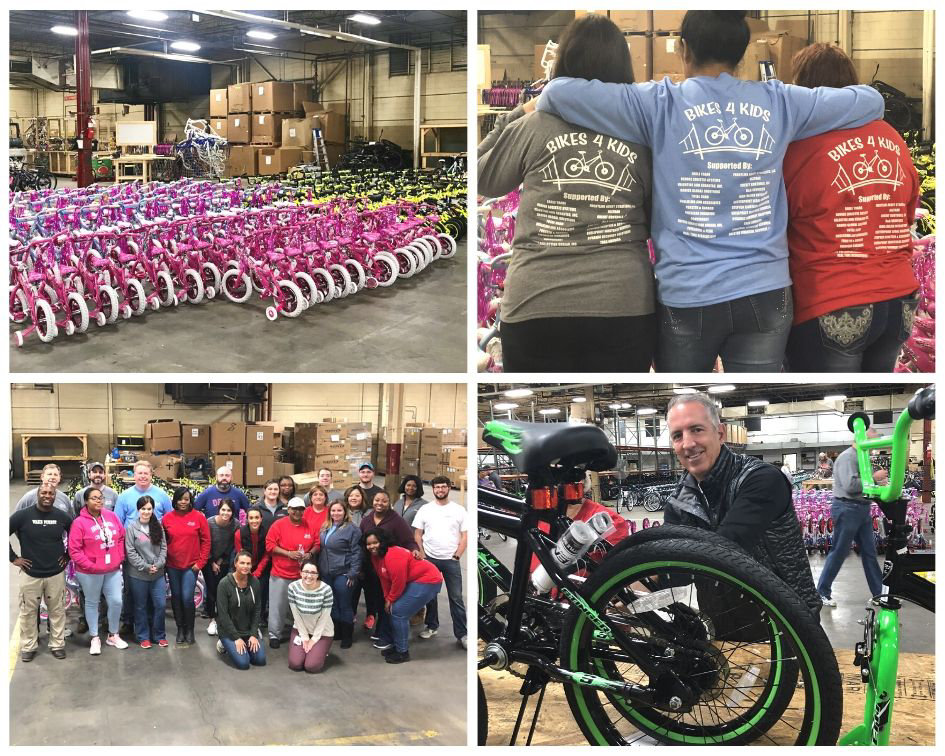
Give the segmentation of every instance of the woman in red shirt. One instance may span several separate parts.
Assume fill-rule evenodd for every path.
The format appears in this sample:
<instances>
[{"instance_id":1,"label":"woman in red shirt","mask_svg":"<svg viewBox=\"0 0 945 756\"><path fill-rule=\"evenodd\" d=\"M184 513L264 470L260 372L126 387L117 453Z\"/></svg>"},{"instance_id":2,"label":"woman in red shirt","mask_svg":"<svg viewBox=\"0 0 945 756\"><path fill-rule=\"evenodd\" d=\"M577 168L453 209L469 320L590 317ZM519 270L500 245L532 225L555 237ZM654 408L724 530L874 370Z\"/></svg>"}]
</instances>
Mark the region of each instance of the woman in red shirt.
<instances>
[{"instance_id":1,"label":"woman in red shirt","mask_svg":"<svg viewBox=\"0 0 945 756\"><path fill-rule=\"evenodd\" d=\"M178 487L172 495L172 510L165 515L161 523L166 533L167 545L166 567L172 595L172 606L177 628L176 645L194 644L194 630L196 610L194 596L198 574L206 564L210 556L211 540L209 526L204 514L192 508L193 496L187 487Z\"/></svg>"},{"instance_id":2,"label":"woman in red shirt","mask_svg":"<svg viewBox=\"0 0 945 756\"><path fill-rule=\"evenodd\" d=\"M917 283L912 267L911 227L918 198L918 178L907 144L889 124L879 119L862 127L831 132L790 144L782 167L789 211L788 238L794 301L794 323L786 350L791 371L814 372L892 372L901 346L909 337L918 304ZM810 88L821 86L840 87L859 83L852 60L839 48L817 43L798 52L793 59L794 84Z\"/></svg>"},{"instance_id":3,"label":"woman in red shirt","mask_svg":"<svg viewBox=\"0 0 945 756\"><path fill-rule=\"evenodd\" d=\"M378 624L378 640L374 646L381 649L388 663L395 664L410 661L408 646L410 617L436 597L442 586L443 581L441 573L432 563L414 556L412 552L402 547L393 545L391 536L384 530L376 529L368 532L365 537L365 547L370 555L374 569L380 580L384 599L385 610Z\"/></svg>"}]
</instances>

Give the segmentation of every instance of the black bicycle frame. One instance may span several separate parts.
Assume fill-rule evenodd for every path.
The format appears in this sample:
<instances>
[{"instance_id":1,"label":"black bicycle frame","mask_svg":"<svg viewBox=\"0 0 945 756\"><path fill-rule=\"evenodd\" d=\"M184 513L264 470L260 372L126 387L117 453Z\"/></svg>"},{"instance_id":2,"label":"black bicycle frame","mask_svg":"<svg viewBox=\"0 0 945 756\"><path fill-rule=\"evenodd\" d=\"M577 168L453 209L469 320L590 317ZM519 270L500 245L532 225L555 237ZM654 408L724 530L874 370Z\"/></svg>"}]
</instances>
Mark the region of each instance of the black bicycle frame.
<instances>
[{"instance_id":1,"label":"black bicycle frame","mask_svg":"<svg viewBox=\"0 0 945 756\"><path fill-rule=\"evenodd\" d=\"M889 608L898 608L897 599L902 598L913 602L930 611L935 612L935 584L914 573L921 572L930 572L935 570L935 554L907 554L907 539L912 527L906 523L908 500L903 497L893 502L877 502L886 519L889 532L883 569L883 584L888 587L888 592L880 600L880 604Z\"/></svg>"}]
</instances>

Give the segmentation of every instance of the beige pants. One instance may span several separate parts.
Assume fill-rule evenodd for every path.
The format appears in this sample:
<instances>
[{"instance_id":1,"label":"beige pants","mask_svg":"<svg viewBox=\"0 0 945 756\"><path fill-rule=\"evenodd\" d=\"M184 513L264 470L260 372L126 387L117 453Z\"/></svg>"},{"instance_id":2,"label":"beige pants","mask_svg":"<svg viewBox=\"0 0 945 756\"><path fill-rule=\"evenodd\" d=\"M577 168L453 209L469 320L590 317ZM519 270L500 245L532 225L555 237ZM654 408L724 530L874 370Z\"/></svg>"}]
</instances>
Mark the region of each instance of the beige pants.
<instances>
[{"instance_id":1,"label":"beige pants","mask_svg":"<svg viewBox=\"0 0 945 756\"><path fill-rule=\"evenodd\" d=\"M20 594L20 642L22 651L32 651L38 648L37 611L42 598L45 602L48 612L50 632L48 644L50 649L64 649L66 620L65 603L65 572L46 578L33 578L24 573L21 577Z\"/></svg>"}]
</instances>

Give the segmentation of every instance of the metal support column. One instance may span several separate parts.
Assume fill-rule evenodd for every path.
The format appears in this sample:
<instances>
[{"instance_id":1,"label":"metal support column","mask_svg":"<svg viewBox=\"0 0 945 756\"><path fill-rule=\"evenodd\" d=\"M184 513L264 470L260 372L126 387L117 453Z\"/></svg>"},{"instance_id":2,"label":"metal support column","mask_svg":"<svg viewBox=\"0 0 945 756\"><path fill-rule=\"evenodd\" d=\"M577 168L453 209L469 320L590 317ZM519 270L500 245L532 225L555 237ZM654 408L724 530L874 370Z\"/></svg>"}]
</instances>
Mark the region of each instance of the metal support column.
<instances>
[{"instance_id":1,"label":"metal support column","mask_svg":"<svg viewBox=\"0 0 945 756\"><path fill-rule=\"evenodd\" d=\"M421 80L422 52L419 48L414 51L415 68L413 102L413 166L415 169L420 167L420 154L422 147L420 136L421 116Z\"/></svg>"},{"instance_id":2,"label":"metal support column","mask_svg":"<svg viewBox=\"0 0 945 756\"><path fill-rule=\"evenodd\" d=\"M84 137L92 122L92 108L89 33L88 28L88 11L75 11L76 26L78 33L76 37L75 62L77 97L77 110L76 133L78 152L76 181L79 188L92 185L92 158L91 141Z\"/></svg>"},{"instance_id":3,"label":"metal support column","mask_svg":"<svg viewBox=\"0 0 945 756\"><path fill-rule=\"evenodd\" d=\"M923 139L931 139L933 134L932 127L934 112L935 71L934 58L935 54L934 43L935 32L934 28L935 20L935 10L923 10L922 83L922 119Z\"/></svg>"},{"instance_id":4,"label":"metal support column","mask_svg":"<svg viewBox=\"0 0 945 756\"><path fill-rule=\"evenodd\" d=\"M853 12L849 10L842 10L838 12L838 45L848 56L852 57L853 45Z\"/></svg>"},{"instance_id":5,"label":"metal support column","mask_svg":"<svg viewBox=\"0 0 945 756\"><path fill-rule=\"evenodd\" d=\"M385 489L390 496L392 502L396 501L398 491L402 478L400 471L400 457L403 440L404 428L404 406L405 384L384 384L384 391L387 396L387 468L385 476Z\"/></svg>"}]
</instances>

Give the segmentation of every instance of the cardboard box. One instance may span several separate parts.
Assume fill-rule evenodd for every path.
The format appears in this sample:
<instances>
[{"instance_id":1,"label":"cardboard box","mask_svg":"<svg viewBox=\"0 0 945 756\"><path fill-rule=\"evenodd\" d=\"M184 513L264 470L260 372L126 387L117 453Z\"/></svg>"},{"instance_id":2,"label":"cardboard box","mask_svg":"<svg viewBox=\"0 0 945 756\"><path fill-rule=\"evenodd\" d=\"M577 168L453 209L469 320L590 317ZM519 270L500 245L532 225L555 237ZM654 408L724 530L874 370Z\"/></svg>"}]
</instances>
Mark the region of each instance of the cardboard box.
<instances>
[{"instance_id":1,"label":"cardboard box","mask_svg":"<svg viewBox=\"0 0 945 756\"><path fill-rule=\"evenodd\" d=\"M227 138L230 143L237 144L246 144L250 142L251 136L251 115L247 114L236 114L234 115L229 115L227 121Z\"/></svg>"},{"instance_id":2,"label":"cardboard box","mask_svg":"<svg viewBox=\"0 0 945 756\"><path fill-rule=\"evenodd\" d=\"M744 80L757 81L761 79L759 62L769 60L774 64L777 78L784 82L789 83L793 82L793 70L791 64L794 55L800 50L807 46L807 40L784 33L779 35L769 31L767 34L757 37L753 37L746 50L745 54L736 71L736 77Z\"/></svg>"},{"instance_id":3,"label":"cardboard box","mask_svg":"<svg viewBox=\"0 0 945 756\"><path fill-rule=\"evenodd\" d=\"M301 162L301 149L293 147L273 147L269 148L257 148L258 175L273 175L287 172L291 168Z\"/></svg>"},{"instance_id":4,"label":"cardboard box","mask_svg":"<svg viewBox=\"0 0 945 756\"><path fill-rule=\"evenodd\" d=\"M256 148L248 145L235 145L230 147L227 165L227 175L231 177L236 176L253 176L258 175Z\"/></svg>"},{"instance_id":5,"label":"cardboard box","mask_svg":"<svg viewBox=\"0 0 945 756\"><path fill-rule=\"evenodd\" d=\"M145 424L144 435L145 451L150 452L177 451L181 449L181 426L179 421L173 420L153 420Z\"/></svg>"},{"instance_id":6,"label":"cardboard box","mask_svg":"<svg viewBox=\"0 0 945 756\"><path fill-rule=\"evenodd\" d=\"M401 459L400 466L400 472L401 476L410 474L419 476L420 472L419 467L419 462L416 460L407 460Z\"/></svg>"},{"instance_id":7,"label":"cardboard box","mask_svg":"<svg viewBox=\"0 0 945 756\"><path fill-rule=\"evenodd\" d=\"M182 425L181 436L182 451L186 454L207 454L210 450L210 425L198 425L187 424Z\"/></svg>"},{"instance_id":8,"label":"cardboard box","mask_svg":"<svg viewBox=\"0 0 945 756\"><path fill-rule=\"evenodd\" d=\"M294 108L294 91L293 84L289 82L270 81L252 84L252 112L291 112Z\"/></svg>"},{"instance_id":9,"label":"cardboard box","mask_svg":"<svg viewBox=\"0 0 945 756\"><path fill-rule=\"evenodd\" d=\"M210 128L218 135L224 138L227 138L228 130L228 117L225 115L219 118L213 116L210 121Z\"/></svg>"},{"instance_id":10,"label":"cardboard box","mask_svg":"<svg viewBox=\"0 0 945 756\"><path fill-rule=\"evenodd\" d=\"M182 461L182 457L178 455L142 455L139 459L150 462L152 466L154 476L168 480L175 479L180 477L180 466Z\"/></svg>"},{"instance_id":11,"label":"cardboard box","mask_svg":"<svg viewBox=\"0 0 945 756\"><path fill-rule=\"evenodd\" d=\"M249 83L230 85L227 88L227 113L250 113L252 110L252 89L253 85Z\"/></svg>"},{"instance_id":12,"label":"cardboard box","mask_svg":"<svg viewBox=\"0 0 945 756\"><path fill-rule=\"evenodd\" d=\"M273 440L273 426L265 424L247 424L245 432L245 451L247 455L261 455L273 458L274 441Z\"/></svg>"},{"instance_id":13,"label":"cardboard box","mask_svg":"<svg viewBox=\"0 0 945 756\"><path fill-rule=\"evenodd\" d=\"M653 74L652 80L657 81L661 81L668 76L672 82L677 84L682 82L685 78L685 74L678 72L670 72L664 71L662 72L658 72Z\"/></svg>"},{"instance_id":14,"label":"cardboard box","mask_svg":"<svg viewBox=\"0 0 945 756\"><path fill-rule=\"evenodd\" d=\"M425 452L429 447L431 451L434 445L442 446L447 445L465 445L466 441L466 432L465 428L424 428L421 432L421 447Z\"/></svg>"},{"instance_id":15,"label":"cardboard box","mask_svg":"<svg viewBox=\"0 0 945 756\"><path fill-rule=\"evenodd\" d=\"M282 145L286 147L299 147L305 150L313 150L313 139L311 119L307 118L285 118L282 121L281 134Z\"/></svg>"},{"instance_id":16,"label":"cardboard box","mask_svg":"<svg viewBox=\"0 0 945 756\"><path fill-rule=\"evenodd\" d=\"M640 82L649 80L652 70L652 37L648 35L632 35L626 38L630 54L633 73L634 77L634 81Z\"/></svg>"},{"instance_id":17,"label":"cardboard box","mask_svg":"<svg viewBox=\"0 0 945 756\"><path fill-rule=\"evenodd\" d=\"M678 31L681 27L682 21L687 11L685 10L652 10L652 24L651 29L654 31Z\"/></svg>"},{"instance_id":18,"label":"cardboard box","mask_svg":"<svg viewBox=\"0 0 945 756\"><path fill-rule=\"evenodd\" d=\"M261 486L268 480L274 477L274 460L270 453L270 456L260 455L247 455L245 466L245 485L250 486Z\"/></svg>"},{"instance_id":19,"label":"cardboard box","mask_svg":"<svg viewBox=\"0 0 945 756\"><path fill-rule=\"evenodd\" d=\"M312 100L312 87L310 83L306 82L293 82L293 111L299 112L303 112L303 102Z\"/></svg>"},{"instance_id":20,"label":"cardboard box","mask_svg":"<svg viewBox=\"0 0 945 756\"><path fill-rule=\"evenodd\" d=\"M231 469L233 476L233 484L238 485L245 485L245 461L243 455L225 454L214 453L214 469L225 466Z\"/></svg>"},{"instance_id":21,"label":"cardboard box","mask_svg":"<svg viewBox=\"0 0 945 756\"><path fill-rule=\"evenodd\" d=\"M635 11L619 10L610 10L609 17L620 30L626 32L647 32L652 30L652 11L644 10Z\"/></svg>"},{"instance_id":22,"label":"cardboard box","mask_svg":"<svg viewBox=\"0 0 945 756\"><path fill-rule=\"evenodd\" d=\"M273 472L272 477L277 478L285 476L291 476L295 474L295 463L277 462L273 462Z\"/></svg>"},{"instance_id":23,"label":"cardboard box","mask_svg":"<svg viewBox=\"0 0 945 756\"><path fill-rule=\"evenodd\" d=\"M658 36L652 39L652 70L658 72L684 74L682 59L679 54L680 37L676 35Z\"/></svg>"},{"instance_id":24,"label":"cardboard box","mask_svg":"<svg viewBox=\"0 0 945 756\"><path fill-rule=\"evenodd\" d=\"M225 118L228 114L228 100L226 87L221 89L210 89L210 114L211 118L219 116Z\"/></svg>"},{"instance_id":25,"label":"cardboard box","mask_svg":"<svg viewBox=\"0 0 945 756\"><path fill-rule=\"evenodd\" d=\"M283 116L277 114L261 113L253 113L251 120L251 137L253 142L267 142L278 146L281 142Z\"/></svg>"},{"instance_id":26,"label":"cardboard box","mask_svg":"<svg viewBox=\"0 0 945 756\"><path fill-rule=\"evenodd\" d=\"M317 442L315 450L316 456L333 455L344 457L349 453L350 449L347 441L341 441L321 440Z\"/></svg>"},{"instance_id":27,"label":"cardboard box","mask_svg":"<svg viewBox=\"0 0 945 756\"><path fill-rule=\"evenodd\" d=\"M211 450L215 453L235 453L244 454L246 446L246 424L241 422L218 422L211 425Z\"/></svg>"},{"instance_id":28,"label":"cardboard box","mask_svg":"<svg viewBox=\"0 0 945 756\"><path fill-rule=\"evenodd\" d=\"M345 127L346 117L344 113L327 109L319 103L306 101L302 104L306 117L312 121L313 127L321 129L323 139L330 143L345 143Z\"/></svg>"}]
</instances>

